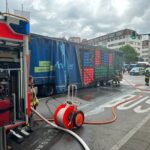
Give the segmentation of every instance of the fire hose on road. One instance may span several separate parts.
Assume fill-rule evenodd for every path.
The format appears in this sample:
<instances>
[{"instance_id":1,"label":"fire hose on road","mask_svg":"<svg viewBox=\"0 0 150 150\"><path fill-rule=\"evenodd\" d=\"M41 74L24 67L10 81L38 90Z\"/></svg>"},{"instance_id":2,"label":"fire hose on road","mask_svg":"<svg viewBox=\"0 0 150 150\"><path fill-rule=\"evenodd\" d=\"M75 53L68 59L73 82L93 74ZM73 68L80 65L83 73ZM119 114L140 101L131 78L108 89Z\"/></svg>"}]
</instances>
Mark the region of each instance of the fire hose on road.
<instances>
[{"instance_id":1,"label":"fire hose on road","mask_svg":"<svg viewBox=\"0 0 150 150\"><path fill-rule=\"evenodd\" d=\"M134 89L139 90L139 94L131 98L127 99L126 99L123 101L119 103L112 107L112 118L109 120L102 121L98 121L90 122L84 121L83 124L95 125L108 124L115 122L117 119L117 115L116 111L117 107L127 102L131 101L135 101L141 97L145 96L143 95L145 94L141 91L143 90L141 90L135 86L134 86L128 81L127 81L131 87L132 86ZM38 115L41 119L36 119L36 121L42 121L42 120L56 128L56 129L61 130L70 134L76 138L81 144L85 150L89 150L89 148L85 142L76 134L72 131L68 129L66 129L55 124L49 121L55 121L55 119L47 119L41 115L35 110L32 107L32 111Z\"/></svg>"},{"instance_id":2,"label":"fire hose on road","mask_svg":"<svg viewBox=\"0 0 150 150\"><path fill-rule=\"evenodd\" d=\"M113 115L112 119L104 121L90 122L84 121L83 124L95 125L108 124L115 122L117 119L117 115L116 111L117 107L127 102L131 101L135 101L139 98L143 96L144 94L141 92L140 94L128 99L126 99L123 101L117 104L111 108L112 110L112 117ZM52 118L47 118L48 121L54 121L54 119ZM39 119L35 119L35 121L44 121L40 119Z\"/></svg>"},{"instance_id":3,"label":"fire hose on road","mask_svg":"<svg viewBox=\"0 0 150 150\"><path fill-rule=\"evenodd\" d=\"M90 149L87 145L82 139L81 137L76 134L72 131L68 129L66 129L55 124L49 121L39 113L33 108L30 109L44 121L48 124L59 130L63 131L70 134L71 135L76 138L83 147L85 150L90 150Z\"/></svg>"}]
</instances>

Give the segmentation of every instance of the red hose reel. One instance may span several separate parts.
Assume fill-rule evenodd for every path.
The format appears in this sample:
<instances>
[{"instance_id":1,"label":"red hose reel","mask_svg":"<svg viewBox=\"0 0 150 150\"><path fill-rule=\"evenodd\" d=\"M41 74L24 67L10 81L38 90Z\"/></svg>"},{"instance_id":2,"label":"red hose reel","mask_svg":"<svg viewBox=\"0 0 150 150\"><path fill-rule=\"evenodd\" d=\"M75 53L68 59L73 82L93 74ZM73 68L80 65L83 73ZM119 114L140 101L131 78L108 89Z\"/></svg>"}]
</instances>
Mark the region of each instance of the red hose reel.
<instances>
[{"instance_id":1,"label":"red hose reel","mask_svg":"<svg viewBox=\"0 0 150 150\"><path fill-rule=\"evenodd\" d=\"M83 125L84 121L84 115L82 111L77 110L77 106L71 101L66 101L66 103L64 104L60 104L56 109L54 113L54 120L55 124L56 124L65 128L69 129L73 129L74 127L79 128ZM70 98L70 90L72 93L72 101L73 99L73 92L74 88L77 89L75 85L70 85L68 88L68 98ZM72 86L72 91L71 89Z\"/></svg>"},{"instance_id":2,"label":"red hose reel","mask_svg":"<svg viewBox=\"0 0 150 150\"><path fill-rule=\"evenodd\" d=\"M67 103L65 104L60 104L56 109L54 113L54 122L58 125L68 129L73 129L74 127L78 127L77 128L81 127L84 121L84 115L82 111L78 111L75 105L71 104L67 104Z\"/></svg>"}]
</instances>

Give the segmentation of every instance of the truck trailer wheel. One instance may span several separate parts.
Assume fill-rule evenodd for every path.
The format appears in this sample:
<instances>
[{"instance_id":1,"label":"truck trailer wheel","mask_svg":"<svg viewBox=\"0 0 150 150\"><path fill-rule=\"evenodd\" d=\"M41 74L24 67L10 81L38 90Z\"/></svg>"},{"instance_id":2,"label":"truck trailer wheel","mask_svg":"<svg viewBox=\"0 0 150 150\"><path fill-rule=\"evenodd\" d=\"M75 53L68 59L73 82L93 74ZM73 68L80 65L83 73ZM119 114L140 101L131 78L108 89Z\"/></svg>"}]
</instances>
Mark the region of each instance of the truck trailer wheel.
<instances>
[{"instance_id":1,"label":"truck trailer wheel","mask_svg":"<svg viewBox=\"0 0 150 150\"><path fill-rule=\"evenodd\" d=\"M42 85L44 86L39 86L38 89L38 95L41 96L50 96L54 94L54 87L51 85Z\"/></svg>"},{"instance_id":2,"label":"truck trailer wheel","mask_svg":"<svg viewBox=\"0 0 150 150\"><path fill-rule=\"evenodd\" d=\"M51 86L47 86L46 95L46 96L50 96L54 94L54 88L51 84Z\"/></svg>"},{"instance_id":3,"label":"truck trailer wheel","mask_svg":"<svg viewBox=\"0 0 150 150\"><path fill-rule=\"evenodd\" d=\"M102 84L100 82L97 82L96 86L98 87Z\"/></svg>"}]
</instances>

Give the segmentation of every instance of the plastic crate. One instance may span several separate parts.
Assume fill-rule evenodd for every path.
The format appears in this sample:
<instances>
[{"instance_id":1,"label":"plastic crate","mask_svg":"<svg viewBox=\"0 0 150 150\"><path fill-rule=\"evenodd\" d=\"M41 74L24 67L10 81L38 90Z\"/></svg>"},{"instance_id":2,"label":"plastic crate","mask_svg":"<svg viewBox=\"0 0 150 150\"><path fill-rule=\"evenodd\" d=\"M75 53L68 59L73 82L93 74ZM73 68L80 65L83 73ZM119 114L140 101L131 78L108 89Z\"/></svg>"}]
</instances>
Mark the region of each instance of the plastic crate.
<instances>
[{"instance_id":1,"label":"plastic crate","mask_svg":"<svg viewBox=\"0 0 150 150\"><path fill-rule=\"evenodd\" d=\"M100 51L98 49L95 53L95 65L100 65L100 60L101 62L100 56L101 58Z\"/></svg>"},{"instance_id":2,"label":"plastic crate","mask_svg":"<svg viewBox=\"0 0 150 150\"><path fill-rule=\"evenodd\" d=\"M83 67L92 67L93 65L93 60L92 53L90 52L84 52L83 55Z\"/></svg>"},{"instance_id":3,"label":"plastic crate","mask_svg":"<svg viewBox=\"0 0 150 150\"><path fill-rule=\"evenodd\" d=\"M101 61L103 65L108 65L109 64L108 53L103 53L105 52L101 53Z\"/></svg>"},{"instance_id":4,"label":"plastic crate","mask_svg":"<svg viewBox=\"0 0 150 150\"><path fill-rule=\"evenodd\" d=\"M95 77L96 79L100 77L107 77L108 73L108 68L104 66L98 66L96 67L95 68Z\"/></svg>"},{"instance_id":5,"label":"plastic crate","mask_svg":"<svg viewBox=\"0 0 150 150\"><path fill-rule=\"evenodd\" d=\"M86 85L92 83L94 80L94 69L92 68L84 68L86 69L81 69L82 74L81 72L83 82L85 86Z\"/></svg>"},{"instance_id":6,"label":"plastic crate","mask_svg":"<svg viewBox=\"0 0 150 150\"><path fill-rule=\"evenodd\" d=\"M111 52L108 56L109 64L110 65L112 65L112 56Z\"/></svg>"}]
</instances>

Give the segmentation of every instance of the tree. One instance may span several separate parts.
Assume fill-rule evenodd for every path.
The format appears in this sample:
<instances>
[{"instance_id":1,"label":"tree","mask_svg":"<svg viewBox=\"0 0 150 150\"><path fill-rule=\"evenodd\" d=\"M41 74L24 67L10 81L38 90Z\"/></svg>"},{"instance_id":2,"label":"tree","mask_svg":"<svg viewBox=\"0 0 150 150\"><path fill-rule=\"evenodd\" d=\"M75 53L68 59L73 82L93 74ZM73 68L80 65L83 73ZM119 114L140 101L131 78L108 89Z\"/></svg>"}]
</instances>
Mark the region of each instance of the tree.
<instances>
[{"instance_id":1,"label":"tree","mask_svg":"<svg viewBox=\"0 0 150 150\"><path fill-rule=\"evenodd\" d=\"M126 45L122 47L121 46L120 50L123 51L124 55L125 63L129 64L130 63L134 63L138 61L138 57L139 55L133 47L129 45Z\"/></svg>"}]
</instances>

